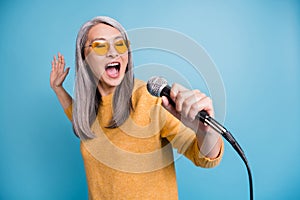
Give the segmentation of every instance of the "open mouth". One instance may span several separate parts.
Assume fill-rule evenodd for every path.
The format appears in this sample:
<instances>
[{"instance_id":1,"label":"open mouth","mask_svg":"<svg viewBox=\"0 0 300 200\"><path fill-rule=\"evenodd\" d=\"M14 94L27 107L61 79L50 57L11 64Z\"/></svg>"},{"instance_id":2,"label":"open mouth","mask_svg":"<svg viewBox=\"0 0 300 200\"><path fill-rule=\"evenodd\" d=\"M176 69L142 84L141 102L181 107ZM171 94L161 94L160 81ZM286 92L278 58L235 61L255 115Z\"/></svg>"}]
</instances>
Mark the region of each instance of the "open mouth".
<instances>
[{"instance_id":1,"label":"open mouth","mask_svg":"<svg viewBox=\"0 0 300 200\"><path fill-rule=\"evenodd\" d=\"M114 78L118 77L120 69L120 63L118 62L113 62L108 64L107 64L105 68L105 70L108 76L112 78Z\"/></svg>"}]
</instances>

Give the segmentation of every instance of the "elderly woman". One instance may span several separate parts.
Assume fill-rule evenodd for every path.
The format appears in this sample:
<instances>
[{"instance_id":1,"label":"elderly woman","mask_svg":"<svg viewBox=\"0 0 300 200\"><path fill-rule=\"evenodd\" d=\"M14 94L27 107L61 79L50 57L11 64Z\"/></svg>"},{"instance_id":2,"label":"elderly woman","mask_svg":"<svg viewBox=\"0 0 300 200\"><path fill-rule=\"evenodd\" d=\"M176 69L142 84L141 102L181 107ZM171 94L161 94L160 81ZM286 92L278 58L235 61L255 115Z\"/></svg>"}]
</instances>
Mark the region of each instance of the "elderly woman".
<instances>
[{"instance_id":1,"label":"elderly woman","mask_svg":"<svg viewBox=\"0 0 300 200\"><path fill-rule=\"evenodd\" d=\"M215 133L209 131L209 128L194 118L200 110L206 110L212 117L214 113L212 103L209 97L197 90L189 90L178 84L172 86L170 95L176 106L171 105L166 97L159 98L151 96L147 91L146 84L142 81L134 78L132 57L128 38L125 30L117 21L111 18L101 16L86 22L79 31L76 44L76 75L74 100L65 90L62 85L70 69L65 69L64 56L58 53L58 58L54 56L50 78L50 84L61 104L66 114L71 121L76 135L81 139L80 147L84 163L87 179L89 199L177 199L178 195L172 147L176 149L179 153L184 155L196 165L207 168L213 167L219 164L223 153L223 142L220 136Z\"/></svg>"}]
</instances>

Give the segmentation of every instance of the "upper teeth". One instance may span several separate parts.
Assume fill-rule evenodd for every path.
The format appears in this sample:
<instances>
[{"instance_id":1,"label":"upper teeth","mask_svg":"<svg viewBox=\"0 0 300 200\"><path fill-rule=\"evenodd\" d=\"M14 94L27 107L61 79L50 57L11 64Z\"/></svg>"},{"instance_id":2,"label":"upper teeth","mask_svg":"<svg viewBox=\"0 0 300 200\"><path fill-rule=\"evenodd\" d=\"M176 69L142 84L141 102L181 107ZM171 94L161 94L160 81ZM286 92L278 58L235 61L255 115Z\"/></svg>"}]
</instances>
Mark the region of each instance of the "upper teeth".
<instances>
[{"instance_id":1,"label":"upper teeth","mask_svg":"<svg viewBox=\"0 0 300 200\"><path fill-rule=\"evenodd\" d=\"M106 66L111 67L119 65L119 63L110 63Z\"/></svg>"}]
</instances>

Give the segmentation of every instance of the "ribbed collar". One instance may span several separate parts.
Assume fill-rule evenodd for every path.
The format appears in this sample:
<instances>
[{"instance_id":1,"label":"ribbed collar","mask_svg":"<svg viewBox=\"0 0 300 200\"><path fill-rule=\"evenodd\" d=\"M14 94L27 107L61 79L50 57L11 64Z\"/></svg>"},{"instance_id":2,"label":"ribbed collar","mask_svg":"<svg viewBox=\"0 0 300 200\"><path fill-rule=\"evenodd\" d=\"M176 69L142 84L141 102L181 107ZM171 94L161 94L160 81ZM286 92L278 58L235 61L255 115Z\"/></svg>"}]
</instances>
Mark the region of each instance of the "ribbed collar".
<instances>
[{"instance_id":1,"label":"ribbed collar","mask_svg":"<svg viewBox=\"0 0 300 200\"><path fill-rule=\"evenodd\" d=\"M101 97L101 101L102 99L101 104L102 106L111 105L112 104L113 94L115 93L111 93L111 94L104 96Z\"/></svg>"}]
</instances>

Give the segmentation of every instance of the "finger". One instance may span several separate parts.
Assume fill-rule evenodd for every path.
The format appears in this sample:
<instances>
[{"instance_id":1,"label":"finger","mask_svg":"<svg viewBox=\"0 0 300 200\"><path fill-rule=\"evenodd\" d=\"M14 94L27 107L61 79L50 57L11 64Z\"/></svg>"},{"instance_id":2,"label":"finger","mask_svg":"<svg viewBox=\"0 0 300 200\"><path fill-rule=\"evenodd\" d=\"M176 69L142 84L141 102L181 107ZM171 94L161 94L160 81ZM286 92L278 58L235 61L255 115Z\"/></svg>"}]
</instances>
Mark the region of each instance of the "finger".
<instances>
[{"instance_id":1,"label":"finger","mask_svg":"<svg viewBox=\"0 0 300 200\"><path fill-rule=\"evenodd\" d=\"M196 102L192 105L190 110L189 113L189 118L194 119L197 114L202 110L203 110L207 111L208 115L212 117L214 117L214 113L213 104L211 98L206 96L206 97L203 98Z\"/></svg>"},{"instance_id":2,"label":"finger","mask_svg":"<svg viewBox=\"0 0 300 200\"><path fill-rule=\"evenodd\" d=\"M177 92L183 91L187 91L187 89L181 85L176 83L174 83L171 88L170 96L173 101L175 102L177 94L179 93Z\"/></svg>"},{"instance_id":3,"label":"finger","mask_svg":"<svg viewBox=\"0 0 300 200\"><path fill-rule=\"evenodd\" d=\"M183 105L187 98L193 95L193 92L188 90L184 91L179 91L176 96L175 99L176 109L178 112L182 112Z\"/></svg>"},{"instance_id":4,"label":"finger","mask_svg":"<svg viewBox=\"0 0 300 200\"><path fill-rule=\"evenodd\" d=\"M196 112L196 114L200 111L197 106L198 105L197 102L198 102L202 99L206 97L206 95L198 90L194 90L186 94L191 96L187 96L187 98L183 101L182 106L182 114L186 117L191 118L189 119L194 120L195 117L194 112ZM191 113L191 110L195 111Z\"/></svg>"},{"instance_id":5,"label":"finger","mask_svg":"<svg viewBox=\"0 0 300 200\"><path fill-rule=\"evenodd\" d=\"M64 72L65 62L64 57L61 53L59 58L61 59L59 59L60 69L62 69Z\"/></svg>"},{"instance_id":6,"label":"finger","mask_svg":"<svg viewBox=\"0 0 300 200\"><path fill-rule=\"evenodd\" d=\"M57 61L56 56L53 56L53 62L54 70L57 70Z\"/></svg>"},{"instance_id":7,"label":"finger","mask_svg":"<svg viewBox=\"0 0 300 200\"><path fill-rule=\"evenodd\" d=\"M61 72L61 75L64 71L64 66L62 62L62 56L58 51L58 70L60 74Z\"/></svg>"},{"instance_id":8,"label":"finger","mask_svg":"<svg viewBox=\"0 0 300 200\"><path fill-rule=\"evenodd\" d=\"M53 58L54 63L54 67L57 71L58 65L58 61L56 57L56 55L54 55Z\"/></svg>"},{"instance_id":9,"label":"finger","mask_svg":"<svg viewBox=\"0 0 300 200\"><path fill-rule=\"evenodd\" d=\"M57 63L56 55L54 55L53 58L54 62Z\"/></svg>"},{"instance_id":10,"label":"finger","mask_svg":"<svg viewBox=\"0 0 300 200\"><path fill-rule=\"evenodd\" d=\"M65 66L65 60L63 55L61 55L61 63L64 68Z\"/></svg>"},{"instance_id":11,"label":"finger","mask_svg":"<svg viewBox=\"0 0 300 200\"><path fill-rule=\"evenodd\" d=\"M54 66L54 61L52 59L51 63L52 67L52 71L54 71L55 67Z\"/></svg>"},{"instance_id":12,"label":"finger","mask_svg":"<svg viewBox=\"0 0 300 200\"><path fill-rule=\"evenodd\" d=\"M169 105L169 100L166 98L168 97L162 96L162 104L164 107L168 107Z\"/></svg>"}]
</instances>

